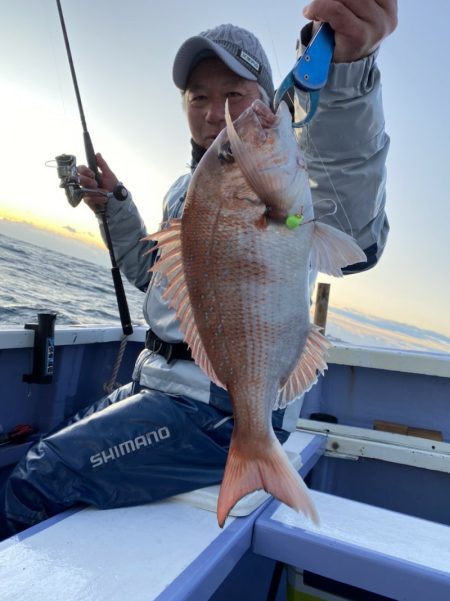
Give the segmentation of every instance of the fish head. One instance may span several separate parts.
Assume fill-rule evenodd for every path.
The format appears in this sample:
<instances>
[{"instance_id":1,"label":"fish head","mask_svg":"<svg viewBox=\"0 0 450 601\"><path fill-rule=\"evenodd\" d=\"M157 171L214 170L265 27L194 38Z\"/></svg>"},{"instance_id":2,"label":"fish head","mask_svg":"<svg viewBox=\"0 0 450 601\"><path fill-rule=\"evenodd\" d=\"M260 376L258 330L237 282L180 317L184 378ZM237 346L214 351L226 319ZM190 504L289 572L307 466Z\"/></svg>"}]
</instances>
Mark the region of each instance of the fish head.
<instances>
[{"instance_id":1,"label":"fish head","mask_svg":"<svg viewBox=\"0 0 450 601\"><path fill-rule=\"evenodd\" d=\"M195 170L189 188L186 207L195 197L197 204L202 197L208 206L212 199L220 200L217 204L230 210L245 220L249 216L245 213L249 210L251 215L256 214L263 215L265 211L265 206L248 184L234 157L226 128L224 128L215 139L202 158Z\"/></svg>"},{"instance_id":2,"label":"fish head","mask_svg":"<svg viewBox=\"0 0 450 601\"><path fill-rule=\"evenodd\" d=\"M247 182L256 195L266 206L268 218L284 221L291 214L300 213L309 218L313 217L311 196L306 164L292 128L292 118L286 103L281 102L276 113L260 100L255 100L233 123L226 106L227 137L231 156Z\"/></svg>"}]
</instances>

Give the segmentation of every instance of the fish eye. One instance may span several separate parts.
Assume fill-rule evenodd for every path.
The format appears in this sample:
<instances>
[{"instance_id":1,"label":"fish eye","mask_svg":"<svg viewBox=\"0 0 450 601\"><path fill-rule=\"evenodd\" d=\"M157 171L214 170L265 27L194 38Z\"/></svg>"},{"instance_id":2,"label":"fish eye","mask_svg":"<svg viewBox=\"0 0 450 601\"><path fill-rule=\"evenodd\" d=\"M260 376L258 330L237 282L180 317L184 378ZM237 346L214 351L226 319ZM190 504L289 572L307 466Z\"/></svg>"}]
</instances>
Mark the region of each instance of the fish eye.
<instances>
[{"instance_id":1,"label":"fish eye","mask_svg":"<svg viewBox=\"0 0 450 601\"><path fill-rule=\"evenodd\" d=\"M221 147L218 154L218 158L221 162L230 163L234 163L234 159L229 141L226 141Z\"/></svg>"}]
</instances>

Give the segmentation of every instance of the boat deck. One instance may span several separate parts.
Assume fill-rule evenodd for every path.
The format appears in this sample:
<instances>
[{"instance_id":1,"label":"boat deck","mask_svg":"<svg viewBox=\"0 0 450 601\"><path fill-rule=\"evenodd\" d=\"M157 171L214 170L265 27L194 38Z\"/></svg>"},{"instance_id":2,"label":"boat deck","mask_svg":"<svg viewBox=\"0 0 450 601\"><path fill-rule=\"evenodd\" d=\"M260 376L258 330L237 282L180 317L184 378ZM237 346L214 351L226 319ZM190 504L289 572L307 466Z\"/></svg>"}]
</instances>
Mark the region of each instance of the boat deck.
<instances>
[{"instance_id":1,"label":"boat deck","mask_svg":"<svg viewBox=\"0 0 450 601\"><path fill-rule=\"evenodd\" d=\"M9 601L44 601L63 598L67 601L109 601L130 598L134 601L198 601L210 599L235 566L248 551L395 599L439 601L450 598L450 527L312 490L321 518L321 526L315 526L302 516L269 497L247 516L228 519L223 530L218 527L215 512L201 506L201 495L186 495L143 506L100 511L90 508L69 511L44 522L0 544L0 598ZM288 442L288 451L300 453L302 475L307 474L326 450L326 435L295 432Z\"/></svg>"},{"instance_id":2,"label":"boat deck","mask_svg":"<svg viewBox=\"0 0 450 601\"><path fill-rule=\"evenodd\" d=\"M391 599L414 601L443 601L450 598L450 513L447 506L450 492L450 423L449 416L450 356L428 353L407 353L340 345L331 348L328 373L306 394L297 431L288 439L286 450L300 457L300 471L307 479L321 516L320 529L263 493L254 493L241 507L221 531L217 525L215 510L217 490L198 491L149 505L101 511L91 508L73 509L0 543L0 597L1 601L96 600L216 601L264 599L276 560L322 577L364 589L359 598L366 600L364 590ZM37 431L29 441L0 448L0 475L2 480L34 440L103 394L102 383L108 380L117 353L120 329L99 327L57 329L55 336L57 372L50 386L29 385L22 381L22 375L29 372L33 341L31 330L0 331L0 347L5 387L3 398L9 400L0 407L0 420L5 430L19 423L31 423ZM138 328L130 339L118 379L126 382L146 333ZM401 425L416 435L378 431L373 425L380 420ZM313 421L318 414L332 417L337 423ZM438 439L418 437L418 433L438 433ZM325 593L317 597L337 599Z\"/></svg>"}]
</instances>

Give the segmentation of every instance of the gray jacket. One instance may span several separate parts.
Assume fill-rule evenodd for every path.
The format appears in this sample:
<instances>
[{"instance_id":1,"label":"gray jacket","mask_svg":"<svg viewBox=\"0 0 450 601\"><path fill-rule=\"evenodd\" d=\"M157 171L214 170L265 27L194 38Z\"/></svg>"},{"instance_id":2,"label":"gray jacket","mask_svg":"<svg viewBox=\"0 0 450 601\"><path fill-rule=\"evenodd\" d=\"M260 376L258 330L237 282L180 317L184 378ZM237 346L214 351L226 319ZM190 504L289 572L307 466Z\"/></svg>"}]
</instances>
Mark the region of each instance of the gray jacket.
<instances>
[{"instance_id":1,"label":"gray jacket","mask_svg":"<svg viewBox=\"0 0 450 601\"><path fill-rule=\"evenodd\" d=\"M319 108L311 124L299 131L299 142L305 153L309 169L315 211L318 218L351 234L366 253L368 264L351 267L346 271L357 271L373 266L383 252L389 227L385 211L385 164L389 141L385 132L379 72L373 55L354 63L332 65L327 86L321 93ZM144 316L151 329L162 339L168 342L182 341L182 337L173 311L162 297L164 282L158 274L151 278L148 271L154 260L154 253L144 254L151 246L151 242L141 242L147 231L131 196L123 202L112 200L108 203L107 214L117 262L130 283L145 291ZM212 384L194 362L179 360L168 364L164 358L145 349L139 357L135 367L134 378L144 386L176 395L185 395L200 401L210 403L226 411L231 411L227 394ZM164 219L181 216L191 173L180 177L171 187L164 200ZM302 400L298 399L280 414L279 425L289 431L294 429ZM298 98L300 105L305 99Z\"/></svg>"}]
</instances>

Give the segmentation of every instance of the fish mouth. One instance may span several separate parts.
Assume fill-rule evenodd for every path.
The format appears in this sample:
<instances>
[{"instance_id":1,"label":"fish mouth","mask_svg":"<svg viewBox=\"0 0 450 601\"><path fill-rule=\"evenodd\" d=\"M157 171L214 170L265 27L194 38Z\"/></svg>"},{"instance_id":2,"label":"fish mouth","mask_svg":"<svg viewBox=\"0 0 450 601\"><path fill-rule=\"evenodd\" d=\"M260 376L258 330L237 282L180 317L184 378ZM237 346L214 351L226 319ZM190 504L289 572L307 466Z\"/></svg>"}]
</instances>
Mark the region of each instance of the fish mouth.
<instances>
[{"instance_id":1,"label":"fish mouth","mask_svg":"<svg viewBox=\"0 0 450 601\"><path fill-rule=\"evenodd\" d=\"M229 140L228 140L222 144L219 150L218 154L218 158L221 162L228 163L234 163L235 161Z\"/></svg>"},{"instance_id":2,"label":"fish mouth","mask_svg":"<svg viewBox=\"0 0 450 601\"><path fill-rule=\"evenodd\" d=\"M275 130L279 127L280 118L279 113L274 113L270 106L266 105L263 101L257 99L233 122L237 133L242 140L251 147L263 147L275 134Z\"/></svg>"},{"instance_id":3,"label":"fish mouth","mask_svg":"<svg viewBox=\"0 0 450 601\"><path fill-rule=\"evenodd\" d=\"M266 130L275 126L278 120L278 115L267 105L258 99L253 102L251 108L258 118L262 127Z\"/></svg>"}]
</instances>

